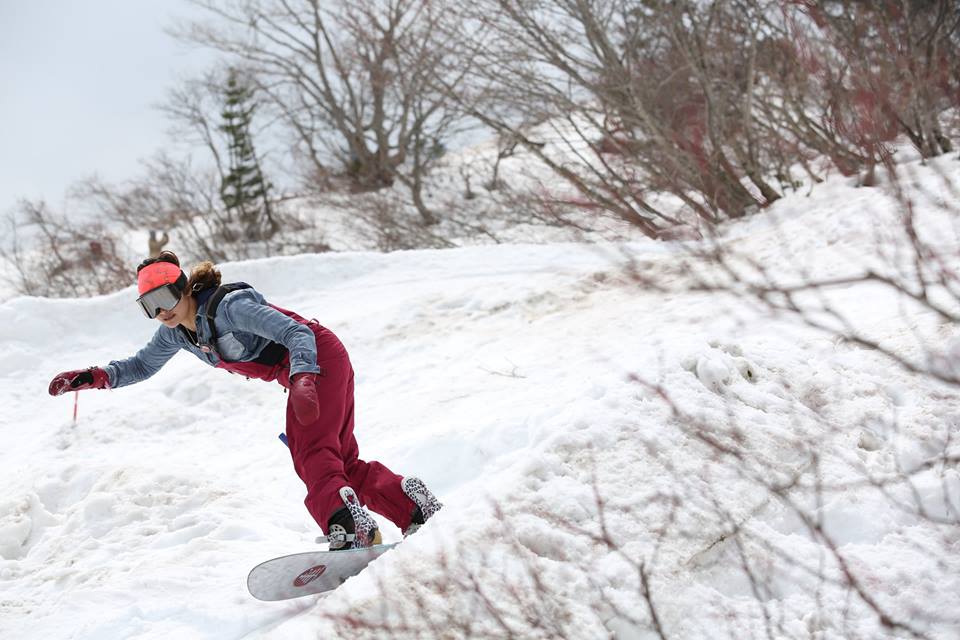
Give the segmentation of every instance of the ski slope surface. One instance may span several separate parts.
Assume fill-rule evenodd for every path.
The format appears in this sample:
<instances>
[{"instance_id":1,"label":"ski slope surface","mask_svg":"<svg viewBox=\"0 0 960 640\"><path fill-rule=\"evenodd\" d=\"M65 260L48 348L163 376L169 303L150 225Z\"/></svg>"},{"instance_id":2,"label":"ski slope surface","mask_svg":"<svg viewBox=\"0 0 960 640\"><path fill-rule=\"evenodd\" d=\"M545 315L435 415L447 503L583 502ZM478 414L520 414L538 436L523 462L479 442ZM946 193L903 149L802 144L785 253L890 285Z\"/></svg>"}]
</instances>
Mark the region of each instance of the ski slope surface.
<instances>
[{"instance_id":1,"label":"ski slope surface","mask_svg":"<svg viewBox=\"0 0 960 640\"><path fill-rule=\"evenodd\" d=\"M683 291L682 246L639 241L621 245L558 244L489 246L440 251L308 255L220 265L225 281L249 281L272 302L318 320L344 340L357 372L357 432L362 456L424 479L447 506L427 526L330 595L276 603L256 602L244 589L248 569L271 556L315 549L318 531L302 504L305 492L280 441L286 396L280 386L225 374L182 352L153 378L128 388L80 393L76 422L73 395L50 399L45 390L54 373L130 356L149 339L156 325L139 314L133 289L82 301L16 297L0 307L0 638L63 639L325 638L349 630L350 637L793 638L960 637L960 478L956 466L925 465L960 438L957 388L897 368L888 359L732 296ZM725 231L728 239L765 264L796 274L842 275L873 256L890 204L881 193L836 180L778 203L771 212ZM872 336L911 358L933 353L960 359L959 329L880 286L834 289L835 304ZM707 442L736 442L749 456L733 461ZM929 229L953 228L929 205ZM909 473L909 482L869 483L897 471ZM385 542L400 540L400 532L381 519ZM632 274L660 283L661 291L641 286ZM782 479L784 490L776 495L761 483ZM938 234L946 249L957 235Z\"/></svg>"}]
</instances>

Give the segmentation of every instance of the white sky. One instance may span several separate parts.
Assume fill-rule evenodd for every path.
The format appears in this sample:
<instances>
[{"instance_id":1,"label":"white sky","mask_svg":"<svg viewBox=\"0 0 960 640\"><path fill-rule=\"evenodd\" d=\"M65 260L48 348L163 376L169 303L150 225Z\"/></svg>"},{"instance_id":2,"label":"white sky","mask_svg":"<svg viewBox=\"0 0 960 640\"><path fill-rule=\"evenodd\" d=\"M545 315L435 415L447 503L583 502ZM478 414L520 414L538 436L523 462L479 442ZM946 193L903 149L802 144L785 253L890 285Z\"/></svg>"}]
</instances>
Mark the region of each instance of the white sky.
<instances>
[{"instance_id":1,"label":"white sky","mask_svg":"<svg viewBox=\"0 0 960 640\"><path fill-rule=\"evenodd\" d=\"M212 57L207 51L188 50L162 31L177 17L188 14L187 0L0 0L0 215L9 211L20 197L43 198L56 208L63 203L64 191L72 182L96 174L110 181L132 177L138 170L137 160L148 156L165 142L166 120L151 106L161 101L177 77L204 66Z\"/></svg>"}]
</instances>

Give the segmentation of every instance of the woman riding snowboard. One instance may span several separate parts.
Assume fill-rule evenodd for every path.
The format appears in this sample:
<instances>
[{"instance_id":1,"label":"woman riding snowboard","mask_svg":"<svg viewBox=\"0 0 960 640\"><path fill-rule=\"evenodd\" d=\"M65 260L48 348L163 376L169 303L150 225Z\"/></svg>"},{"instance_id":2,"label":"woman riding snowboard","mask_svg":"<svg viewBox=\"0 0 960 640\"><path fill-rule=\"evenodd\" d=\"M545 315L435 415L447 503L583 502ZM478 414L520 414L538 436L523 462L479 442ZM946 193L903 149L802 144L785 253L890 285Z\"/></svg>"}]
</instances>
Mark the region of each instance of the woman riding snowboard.
<instances>
[{"instance_id":1,"label":"woman riding snowboard","mask_svg":"<svg viewBox=\"0 0 960 640\"><path fill-rule=\"evenodd\" d=\"M362 505L386 517L409 536L442 506L419 478L398 476L381 463L361 461L354 433L354 373L345 347L333 333L314 320L308 321L295 313L267 303L261 294L245 283L221 285L221 274L211 262L202 262L186 277L174 253L165 250L157 258L147 259L137 267L138 303L145 315L162 323L150 341L134 356L98 367L60 373L50 382L49 393L55 396L74 390L117 388L140 382L152 376L178 351L187 350L209 365L252 378L275 381L289 390L285 433L295 469L307 487L306 507L326 535L331 550L361 548L380 543L381 537L375 521Z\"/></svg>"}]
</instances>

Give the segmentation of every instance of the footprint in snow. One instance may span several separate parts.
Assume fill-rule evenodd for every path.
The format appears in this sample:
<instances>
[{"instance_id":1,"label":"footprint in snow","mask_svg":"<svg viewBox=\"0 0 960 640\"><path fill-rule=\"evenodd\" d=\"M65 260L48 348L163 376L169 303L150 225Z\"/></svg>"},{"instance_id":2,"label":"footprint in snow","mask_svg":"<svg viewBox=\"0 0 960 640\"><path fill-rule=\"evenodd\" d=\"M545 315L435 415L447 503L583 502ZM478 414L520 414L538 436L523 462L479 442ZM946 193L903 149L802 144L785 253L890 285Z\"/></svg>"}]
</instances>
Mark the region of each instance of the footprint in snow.
<instances>
[{"instance_id":1,"label":"footprint in snow","mask_svg":"<svg viewBox=\"0 0 960 640\"><path fill-rule=\"evenodd\" d=\"M30 549L40 538L44 529L57 522L55 516L47 511L36 493L32 492L17 500L0 503L0 557L6 560L14 560L21 559L26 556Z\"/></svg>"},{"instance_id":2,"label":"footprint in snow","mask_svg":"<svg viewBox=\"0 0 960 640\"><path fill-rule=\"evenodd\" d=\"M712 350L707 353L693 356L687 359L683 367L692 372L701 382L705 386L712 391L719 393L735 382L742 379L752 383L757 380L756 367L745 358L738 356L733 356L723 351L717 350Z\"/></svg>"}]
</instances>

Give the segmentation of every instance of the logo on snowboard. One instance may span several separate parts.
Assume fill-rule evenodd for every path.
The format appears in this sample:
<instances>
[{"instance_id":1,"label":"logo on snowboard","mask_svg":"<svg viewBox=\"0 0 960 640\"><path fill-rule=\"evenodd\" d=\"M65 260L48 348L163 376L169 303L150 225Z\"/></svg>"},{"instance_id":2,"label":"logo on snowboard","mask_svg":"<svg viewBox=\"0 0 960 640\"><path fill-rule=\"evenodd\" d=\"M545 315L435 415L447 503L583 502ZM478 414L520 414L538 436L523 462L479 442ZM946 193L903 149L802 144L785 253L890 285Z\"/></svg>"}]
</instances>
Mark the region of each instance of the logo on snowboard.
<instances>
[{"instance_id":1,"label":"logo on snowboard","mask_svg":"<svg viewBox=\"0 0 960 640\"><path fill-rule=\"evenodd\" d=\"M301 573L295 580L293 584L297 587L303 587L321 576L326 570L326 565L318 565Z\"/></svg>"}]
</instances>

